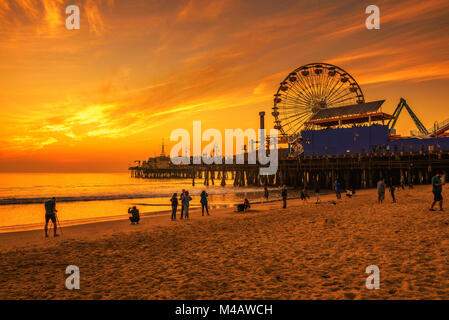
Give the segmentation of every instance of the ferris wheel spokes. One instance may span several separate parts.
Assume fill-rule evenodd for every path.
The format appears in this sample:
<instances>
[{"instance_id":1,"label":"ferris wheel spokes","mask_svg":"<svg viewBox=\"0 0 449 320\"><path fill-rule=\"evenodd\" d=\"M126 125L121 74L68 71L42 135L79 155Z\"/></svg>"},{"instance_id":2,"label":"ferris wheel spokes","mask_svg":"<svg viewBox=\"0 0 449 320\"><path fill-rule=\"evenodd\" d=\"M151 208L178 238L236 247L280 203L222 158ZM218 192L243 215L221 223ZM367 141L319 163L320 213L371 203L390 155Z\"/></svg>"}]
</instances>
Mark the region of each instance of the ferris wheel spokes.
<instances>
[{"instance_id":1,"label":"ferris wheel spokes","mask_svg":"<svg viewBox=\"0 0 449 320\"><path fill-rule=\"evenodd\" d=\"M275 118L275 127L279 129L284 136L295 135L292 139L296 141L300 138L300 134L301 130L309 128L304 123L320 110L364 102L364 98L362 90L353 77L344 70L336 66L325 63L312 63L298 68L288 74L280 86L275 95L273 110L272 114Z\"/></svg>"}]
</instances>

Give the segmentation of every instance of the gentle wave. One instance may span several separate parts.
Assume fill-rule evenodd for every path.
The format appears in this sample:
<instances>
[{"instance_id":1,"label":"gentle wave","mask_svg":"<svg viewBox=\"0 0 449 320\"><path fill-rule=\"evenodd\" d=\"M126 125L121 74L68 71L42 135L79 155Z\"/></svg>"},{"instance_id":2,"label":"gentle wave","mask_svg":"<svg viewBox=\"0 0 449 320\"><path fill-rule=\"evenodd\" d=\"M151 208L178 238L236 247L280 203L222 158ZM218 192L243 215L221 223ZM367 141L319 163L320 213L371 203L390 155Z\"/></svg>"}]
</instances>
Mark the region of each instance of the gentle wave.
<instances>
[{"instance_id":1,"label":"gentle wave","mask_svg":"<svg viewBox=\"0 0 449 320\"><path fill-rule=\"evenodd\" d=\"M58 202L76 202L101 201L131 199L158 198L164 198L171 197L173 193L171 192L163 192L155 193L129 194L98 195L74 196L66 196L56 197ZM9 205L41 204L50 199L52 197L28 197L24 198L16 197L10 197L6 198L0 198L0 206ZM212 190L208 190L208 194L213 195L228 194L261 192L261 190L249 188L243 189L224 189ZM189 193L193 196L198 196L201 191L197 190Z\"/></svg>"}]
</instances>

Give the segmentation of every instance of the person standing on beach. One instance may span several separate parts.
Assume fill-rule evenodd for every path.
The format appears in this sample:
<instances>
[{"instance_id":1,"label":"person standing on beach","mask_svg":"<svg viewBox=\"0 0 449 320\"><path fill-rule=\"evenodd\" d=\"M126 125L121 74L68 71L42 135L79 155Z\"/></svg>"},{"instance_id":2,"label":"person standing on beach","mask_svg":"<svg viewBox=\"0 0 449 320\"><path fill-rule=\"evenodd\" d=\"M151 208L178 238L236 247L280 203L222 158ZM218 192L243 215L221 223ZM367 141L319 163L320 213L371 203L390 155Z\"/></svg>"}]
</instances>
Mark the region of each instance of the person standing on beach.
<instances>
[{"instance_id":1,"label":"person standing on beach","mask_svg":"<svg viewBox=\"0 0 449 320\"><path fill-rule=\"evenodd\" d=\"M307 202L307 196L308 198L306 191L306 190L304 187L301 191L300 198L302 200L306 202Z\"/></svg>"},{"instance_id":2,"label":"person standing on beach","mask_svg":"<svg viewBox=\"0 0 449 320\"><path fill-rule=\"evenodd\" d=\"M56 206L56 200L54 196L52 199L45 202L45 212L46 210L45 217L45 228L44 226L45 233L45 237L48 237L48 224L50 220L52 221L54 232L54 237L60 236L57 233L57 228L56 211L57 213Z\"/></svg>"},{"instance_id":3,"label":"person standing on beach","mask_svg":"<svg viewBox=\"0 0 449 320\"><path fill-rule=\"evenodd\" d=\"M434 195L434 200L431 205L430 211L435 211L434 206L438 201L439 203L440 211L443 211L443 203L442 190L442 186L446 183L440 179L442 175L441 172L437 172L437 173L434 177L433 176L431 181L432 187L432 191Z\"/></svg>"},{"instance_id":4,"label":"person standing on beach","mask_svg":"<svg viewBox=\"0 0 449 320\"><path fill-rule=\"evenodd\" d=\"M405 188L405 179L403 175L401 175L400 180L400 184L403 191Z\"/></svg>"},{"instance_id":5,"label":"person standing on beach","mask_svg":"<svg viewBox=\"0 0 449 320\"><path fill-rule=\"evenodd\" d=\"M281 193L283 202L283 208L285 209L287 206L287 189L285 185L283 185Z\"/></svg>"},{"instance_id":6,"label":"person standing on beach","mask_svg":"<svg viewBox=\"0 0 449 320\"><path fill-rule=\"evenodd\" d=\"M176 220L176 216L177 208L178 204L177 193L174 193L170 201L171 201L172 212L171 219L172 221Z\"/></svg>"},{"instance_id":7,"label":"person standing on beach","mask_svg":"<svg viewBox=\"0 0 449 320\"><path fill-rule=\"evenodd\" d=\"M320 189L318 184L317 183L315 190L316 200L316 204L320 203Z\"/></svg>"},{"instance_id":8,"label":"person standing on beach","mask_svg":"<svg viewBox=\"0 0 449 320\"><path fill-rule=\"evenodd\" d=\"M269 194L267 186L265 186L264 189L264 197L266 201L268 200L269 196Z\"/></svg>"},{"instance_id":9,"label":"person standing on beach","mask_svg":"<svg viewBox=\"0 0 449 320\"><path fill-rule=\"evenodd\" d=\"M184 203L183 199L185 195L185 189L182 189L181 196L180 194L180 199L179 199L181 202L181 212L180 219L183 219L184 211Z\"/></svg>"},{"instance_id":10,"label":"person standing on beach","mask_svg":"<svg viewBox=\"0 0 449 320\"><path fill-rule=\"evenodd\" d=\"M184 196L182 198L182 205L184 209L185 219L189 219L189 204L192 199L190 196L188 191L185 191Z\"/></svg>"},{"instance_id":11,"label":"person standing on beach","mask_svg":"<svg viewBox=\"0 0 449 320\"><path fill-rule=\"evenodd\" d=\"M395 187L391 181L389 188L392 199L392 202L395 203L396 203L395 192Z\"/></svg>"},{"instance_id":12,"label":"person standing on beach","mask_svg":"<svg viewBox=\"0 0 449 320\"><path fill-rule=\"evenodd\" d=\"M336 195L337 199L341 199L341 185L339 181L337 179L334 184L335 190L336 191Z\"/></svg>"},{"instance_id":13,"label":"person standing on beach","mask_svg":"<svg viewBox=\"0 0 449 320\"><path fill-rule=\"evenodd\" d=\"M208 211L208 199L207 201L208 194L203 190L200 196L201 197L200 202L202 206L202 216L204 216L204 209L206 209L206 212L208 216L210 215Z\"/></svg>"},{"instance_id":14,"label":"person standing on beach","mask_svg":"<svg viewBox=\"0 0 449 320\"><path fill-rule=\"evenodd\" d=\"M382 178L378 181L377 185L378 197L378 202L379 204L382 203L385 198L385 192L386 186L384 180L384 178Z\"/></svg>"}]
</instances>

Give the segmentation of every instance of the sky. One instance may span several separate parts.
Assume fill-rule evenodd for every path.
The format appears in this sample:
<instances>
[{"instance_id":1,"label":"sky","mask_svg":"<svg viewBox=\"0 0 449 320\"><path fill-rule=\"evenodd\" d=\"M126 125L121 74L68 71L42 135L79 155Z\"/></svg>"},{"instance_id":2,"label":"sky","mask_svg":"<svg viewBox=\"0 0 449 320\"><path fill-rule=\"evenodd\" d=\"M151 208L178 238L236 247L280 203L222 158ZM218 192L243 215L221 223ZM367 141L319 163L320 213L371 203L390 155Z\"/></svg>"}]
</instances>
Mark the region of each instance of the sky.
<instances>
[{"instance_id":1,"label":"sky","mask_svg":"<svg viewBox=\"0 0 449 320\"><path fill-rule=\"evenodd\" d=\"M0 172L125 172L133 160L159 155L163 138L169 151L171 131L180 127L192 131L192 121L201 119L203 129L258 128L258 111L266 111L266 127L273 127L273 95L287 74L302 65L314 62L324 62L334 64L348 71L360 85L367 101L386 99L382 111L392 113L400 98L404 97L427 128L449 117L448 93L449 83L449 2L442 0L372 1L208 0L0 0ZM68 30L65 26L65 8L72 3L80 7L80 30ZM380 30L367 30L365 7L375 3L380 9ZM405 136L415 128L412 121L404 114L397 124L398 132Z\"/></svg>"}]
</instances>

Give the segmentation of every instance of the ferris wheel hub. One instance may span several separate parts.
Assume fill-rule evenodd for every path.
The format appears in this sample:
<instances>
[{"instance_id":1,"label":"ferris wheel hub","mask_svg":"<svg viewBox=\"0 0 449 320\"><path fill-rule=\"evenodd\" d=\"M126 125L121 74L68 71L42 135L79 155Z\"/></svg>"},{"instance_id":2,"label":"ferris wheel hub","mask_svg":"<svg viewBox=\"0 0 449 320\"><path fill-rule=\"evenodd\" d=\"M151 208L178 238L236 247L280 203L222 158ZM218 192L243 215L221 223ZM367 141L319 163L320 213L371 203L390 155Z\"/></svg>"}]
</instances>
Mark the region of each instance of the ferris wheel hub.
<instances>
[{"instance_id":1,"label":"ferris wheel hub","mask_svg":"<svg viewBox=\"0 0 449 320\"><path fill-rule=\"evenodd\" d=\"M315 113L322 109L325 109L327 106L327 104L325 100L320 100L313 102L312 112L313 111Z\"/></svg>"}]
</instances>

